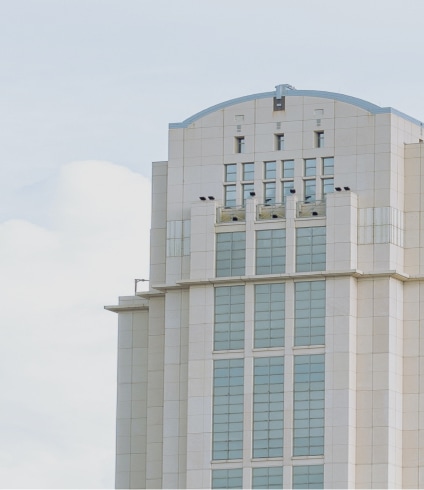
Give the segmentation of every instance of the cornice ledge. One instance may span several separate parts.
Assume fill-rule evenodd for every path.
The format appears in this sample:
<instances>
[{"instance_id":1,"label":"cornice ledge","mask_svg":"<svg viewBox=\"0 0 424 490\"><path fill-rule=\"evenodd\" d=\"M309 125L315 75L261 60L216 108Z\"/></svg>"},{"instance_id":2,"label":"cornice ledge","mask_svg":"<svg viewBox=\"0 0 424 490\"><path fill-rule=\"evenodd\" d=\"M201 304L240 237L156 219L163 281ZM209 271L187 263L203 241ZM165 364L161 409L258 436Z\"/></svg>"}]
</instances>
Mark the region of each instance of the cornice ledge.
<instances>
[{"instance_id":1,"label":"cornice ledge","mask_svg":"<svg viewBox=\"0 0 424 490\"><path fill-rule=\"evenodd\" d=\"M147 305L138 305L140 306L132 305L109 305L104 307L105 310L113 312L118 313L125 311L132 311L149 310L149 306Z\"/></svg>"}]
</instances>

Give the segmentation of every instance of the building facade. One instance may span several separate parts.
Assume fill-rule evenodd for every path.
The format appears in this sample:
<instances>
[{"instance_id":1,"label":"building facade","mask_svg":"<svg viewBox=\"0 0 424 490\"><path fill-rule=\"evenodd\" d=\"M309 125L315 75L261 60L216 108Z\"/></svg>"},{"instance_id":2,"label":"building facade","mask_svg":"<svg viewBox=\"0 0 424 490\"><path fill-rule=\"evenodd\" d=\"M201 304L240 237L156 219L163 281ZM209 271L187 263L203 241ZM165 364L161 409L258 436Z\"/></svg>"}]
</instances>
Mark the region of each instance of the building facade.
<instances>
[{"instance_id":1,"label":"building facade","mask_svg":"<svg viewBox=\"0 0 424 490\"><path fill-rule=\"evenodd\" d=\"M119 299L119 305L105 307L119 314L116 487L129 488L424 488L424 337L422 333L424 285L424 151L422 123L391 108L381 108L366 101L335 93L297 89L281 84L273 91L231 100L202 111L180 123L169 124L169 161L153 163L150 290Z\"/></svg>"}]
</instances>

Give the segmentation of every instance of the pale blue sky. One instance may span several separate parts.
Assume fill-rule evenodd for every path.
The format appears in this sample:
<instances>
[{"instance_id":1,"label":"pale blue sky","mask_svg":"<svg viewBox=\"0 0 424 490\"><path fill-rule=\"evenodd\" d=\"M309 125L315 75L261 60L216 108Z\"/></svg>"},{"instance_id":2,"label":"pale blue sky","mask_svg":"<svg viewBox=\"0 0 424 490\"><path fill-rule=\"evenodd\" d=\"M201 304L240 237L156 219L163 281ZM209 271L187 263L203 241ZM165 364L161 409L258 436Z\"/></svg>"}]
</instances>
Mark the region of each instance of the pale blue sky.
<instances>
[{"instance_id":1,"label":"pale blue sky","mask_svg":"<svg viewBox=\"0 0 424 490\"><path fill-rule=\"evenodd\" d=\"M149 183L151 161L167 159L167 123L181 121L202 109L234 97L273 90L276 84L289 83L297 88L341 92L384 106L391 106L423 121L424 117L422 39L423 2L419 0L361 0L354 2L339 0L178 0L0 0L0 295L2 299L0 341L0 372L2 388L0 427L0 485L4 487L60 487L89 488L113 486L116 349L116 316L102 310L103 305L116 303L118 295L131 294L134 277L148 277L147 257L148 249Z\"/></svg>"}]
</instances>

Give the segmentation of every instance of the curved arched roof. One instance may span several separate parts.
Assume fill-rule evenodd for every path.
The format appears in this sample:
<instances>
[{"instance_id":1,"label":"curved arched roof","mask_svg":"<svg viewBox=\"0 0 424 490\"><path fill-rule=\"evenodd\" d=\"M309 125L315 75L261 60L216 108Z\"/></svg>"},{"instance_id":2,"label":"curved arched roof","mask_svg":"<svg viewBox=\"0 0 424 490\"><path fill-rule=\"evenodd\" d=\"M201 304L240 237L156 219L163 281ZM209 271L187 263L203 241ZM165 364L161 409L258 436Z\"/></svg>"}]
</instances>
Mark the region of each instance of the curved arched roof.
<instances>
[{"instance_id":1,"label":"curved arched roof","mask_svg":"<svg viewBox=\"0 0 424 490\"><path fill-rule=\"evenodd\" d=\"M253 100L276 97L277 93L284 96L302 96L331 99L350 104L365 110L373 114L392 113L422 127L422 122L395 109L390 107L380 107L365 100L342 94L332 92L309 90L297 90L287 85L281 85L276 87L276 91L253 94L225 101L210 107L199 112L179 123L169 123L169 129L181 128L185 128L197 120L207 115L226 107Z\"/></svg>"}]
</instances>

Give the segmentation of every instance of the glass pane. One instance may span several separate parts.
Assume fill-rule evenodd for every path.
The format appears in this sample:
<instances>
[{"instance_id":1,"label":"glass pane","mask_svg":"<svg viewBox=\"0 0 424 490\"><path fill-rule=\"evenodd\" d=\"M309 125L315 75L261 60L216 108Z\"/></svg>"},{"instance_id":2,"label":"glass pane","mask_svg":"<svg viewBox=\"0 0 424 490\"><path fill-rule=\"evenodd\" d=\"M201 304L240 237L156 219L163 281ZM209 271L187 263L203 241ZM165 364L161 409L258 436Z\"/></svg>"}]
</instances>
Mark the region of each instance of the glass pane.
<instances>
[{"instance_id":1,"label":"glass pane","mask_svg":"<svg viewBox=\"0 0 424 490\"><path fill-rule=\"evenodd\" d=\"M264 178L267 179L275 179L276 177L276 162L274 161L272 162L265 162L264 173Z\"/></svg>"},{"instance_id":2,"label":"glass pane","mask_svg":"<svg viewBox=\"0 0 424 490\"><path fill-rule=\"evenodd\" d=\"M282 162L283 164L283 178L294 178L294 160L286 160Z\"/></svg>"},{"instance_id":3,"label":"glass pane","mask_svg":"<svg viewBox=\"0 0 424 490\"><path fill-rule=\"evenodd\" d=\"M292 181L284 181L282 185L283 187L282 192L283 198L283 202L285 202L287 196L291 195L290 189L294 189L294 182Z\"/></svg>"},{"instance_id":4,"label":"glass pane","mask_svg":"<svg viewBox=\"0 0 424 490\"><path fill-rule=\"evenodd\" d=\"M323 158L323 174L326 175L333 175L334 173L334 157L325 157L327 158Z\"/></svg>"},{"instance_id":5,"label":"glass pane","mask_svg":"<svg viewBox=\"0 0 424 490\"><path fill-rule=\"evenodd\" d=\"M265 203L270 204L275 204L276 188L276 183L274 182L269 182L264 184L264 193Z\"/></svg>"},{"instance_id":6,"label":"glass pane","mask_svg":"<svg viewBox=\"0 0 424 490\"><path fill-rule=\"evenodd\" d=\"M243 181L253 181L254 179L254 163L247 163L243 164Z\"/></svg>"},{"instance_id":7,"label":"glass pane","mask_svg":"<svg viewBox=\"0 0 424 490\"><path fill-rule=\"evenodd\" d=\"M229 185L225 186L225 206L232 207L232 206L236 206L236 186L234 185Z\"/></svg>"},{"instance_id":8,"label":"glass pane","mask_svg":"<svg viewBox=\"0 0 424 490\"><path fill-rule=\"evenodd\" d=\"M213 459L217 460L241 458L242 454L243 435L242 424L244 410L243 403L243 359L214 360L213 422ZM240 422L230 422L230 416L237 415ZM222 417L225 414L227 418Z\"/></svg>"},{"instance_id":9,"label":"glass pane","mask_svg":"<svg viewBox=\"0 0 424 490\"><path fill-rule=\"evenodd\" d=\"M311 176L315 176L316 174L316 159L305 159L304 162L305 167L304 170L304 174L306 177Z\"/></svg>"},{"instance_id":10,"label":"glass pane","mask_svg":"<svg viewBox=\"0 0 424 490\"><path fill-rule=\"evenodd\" d=\"M334 192L334 179L332 178L328 179L323 179L323 195Z\"/></svg>"},{"instance_id":11,"label":"glass pane","mask_svg":"<svg viewBox=\"0 0 424 490\"><path fill-rule=\"evenodd\" d=\"M225 181L228 182L236 182L237 172L237 165L235 164L230 164L225 166Z\"/></svg>"},{"instance_id":12,"label":"glass pane","mask_svg":"<svg viewBox=\"0 0 424 490\"><path fill-rule=\"evenodd\" d=\"M276 149L279 151L284 150L285 146L285 141L284 134L278 134L280 135L276 135Z\"/></svg>"},{"instance_id":13,"label":"glass pane","mask_svg":"<svg viewBox=\"0 0 424 490\"><path fill-rule=\"evenodd\" d=\"M314 180L305 180L304 183L304 201L307 202L314 202L316 199L316 181Z\"/></svg>"},{"instance_id":14,"label":"glass pane","mask_svg":"<svg viewBox=\"0 0 424 490\"><path fill-rule=\"evenodd\" d=\"M251 184L243 184L243 203L242 203L244 206L246 199L247 199L251 197L251 192L254 192L254 185L253 183Z\"/></svg>"},{"instance_id":15,"label":"glass pane","mask_svg":"<svg viewBox=\"0 0 424 490\"><path fill-rule=\"evenodd\" d=\"M245 138L243 137L240 137L236 138L236 152L239 153L244 153L245 147Z\"/></svg>"}]
</instances>

